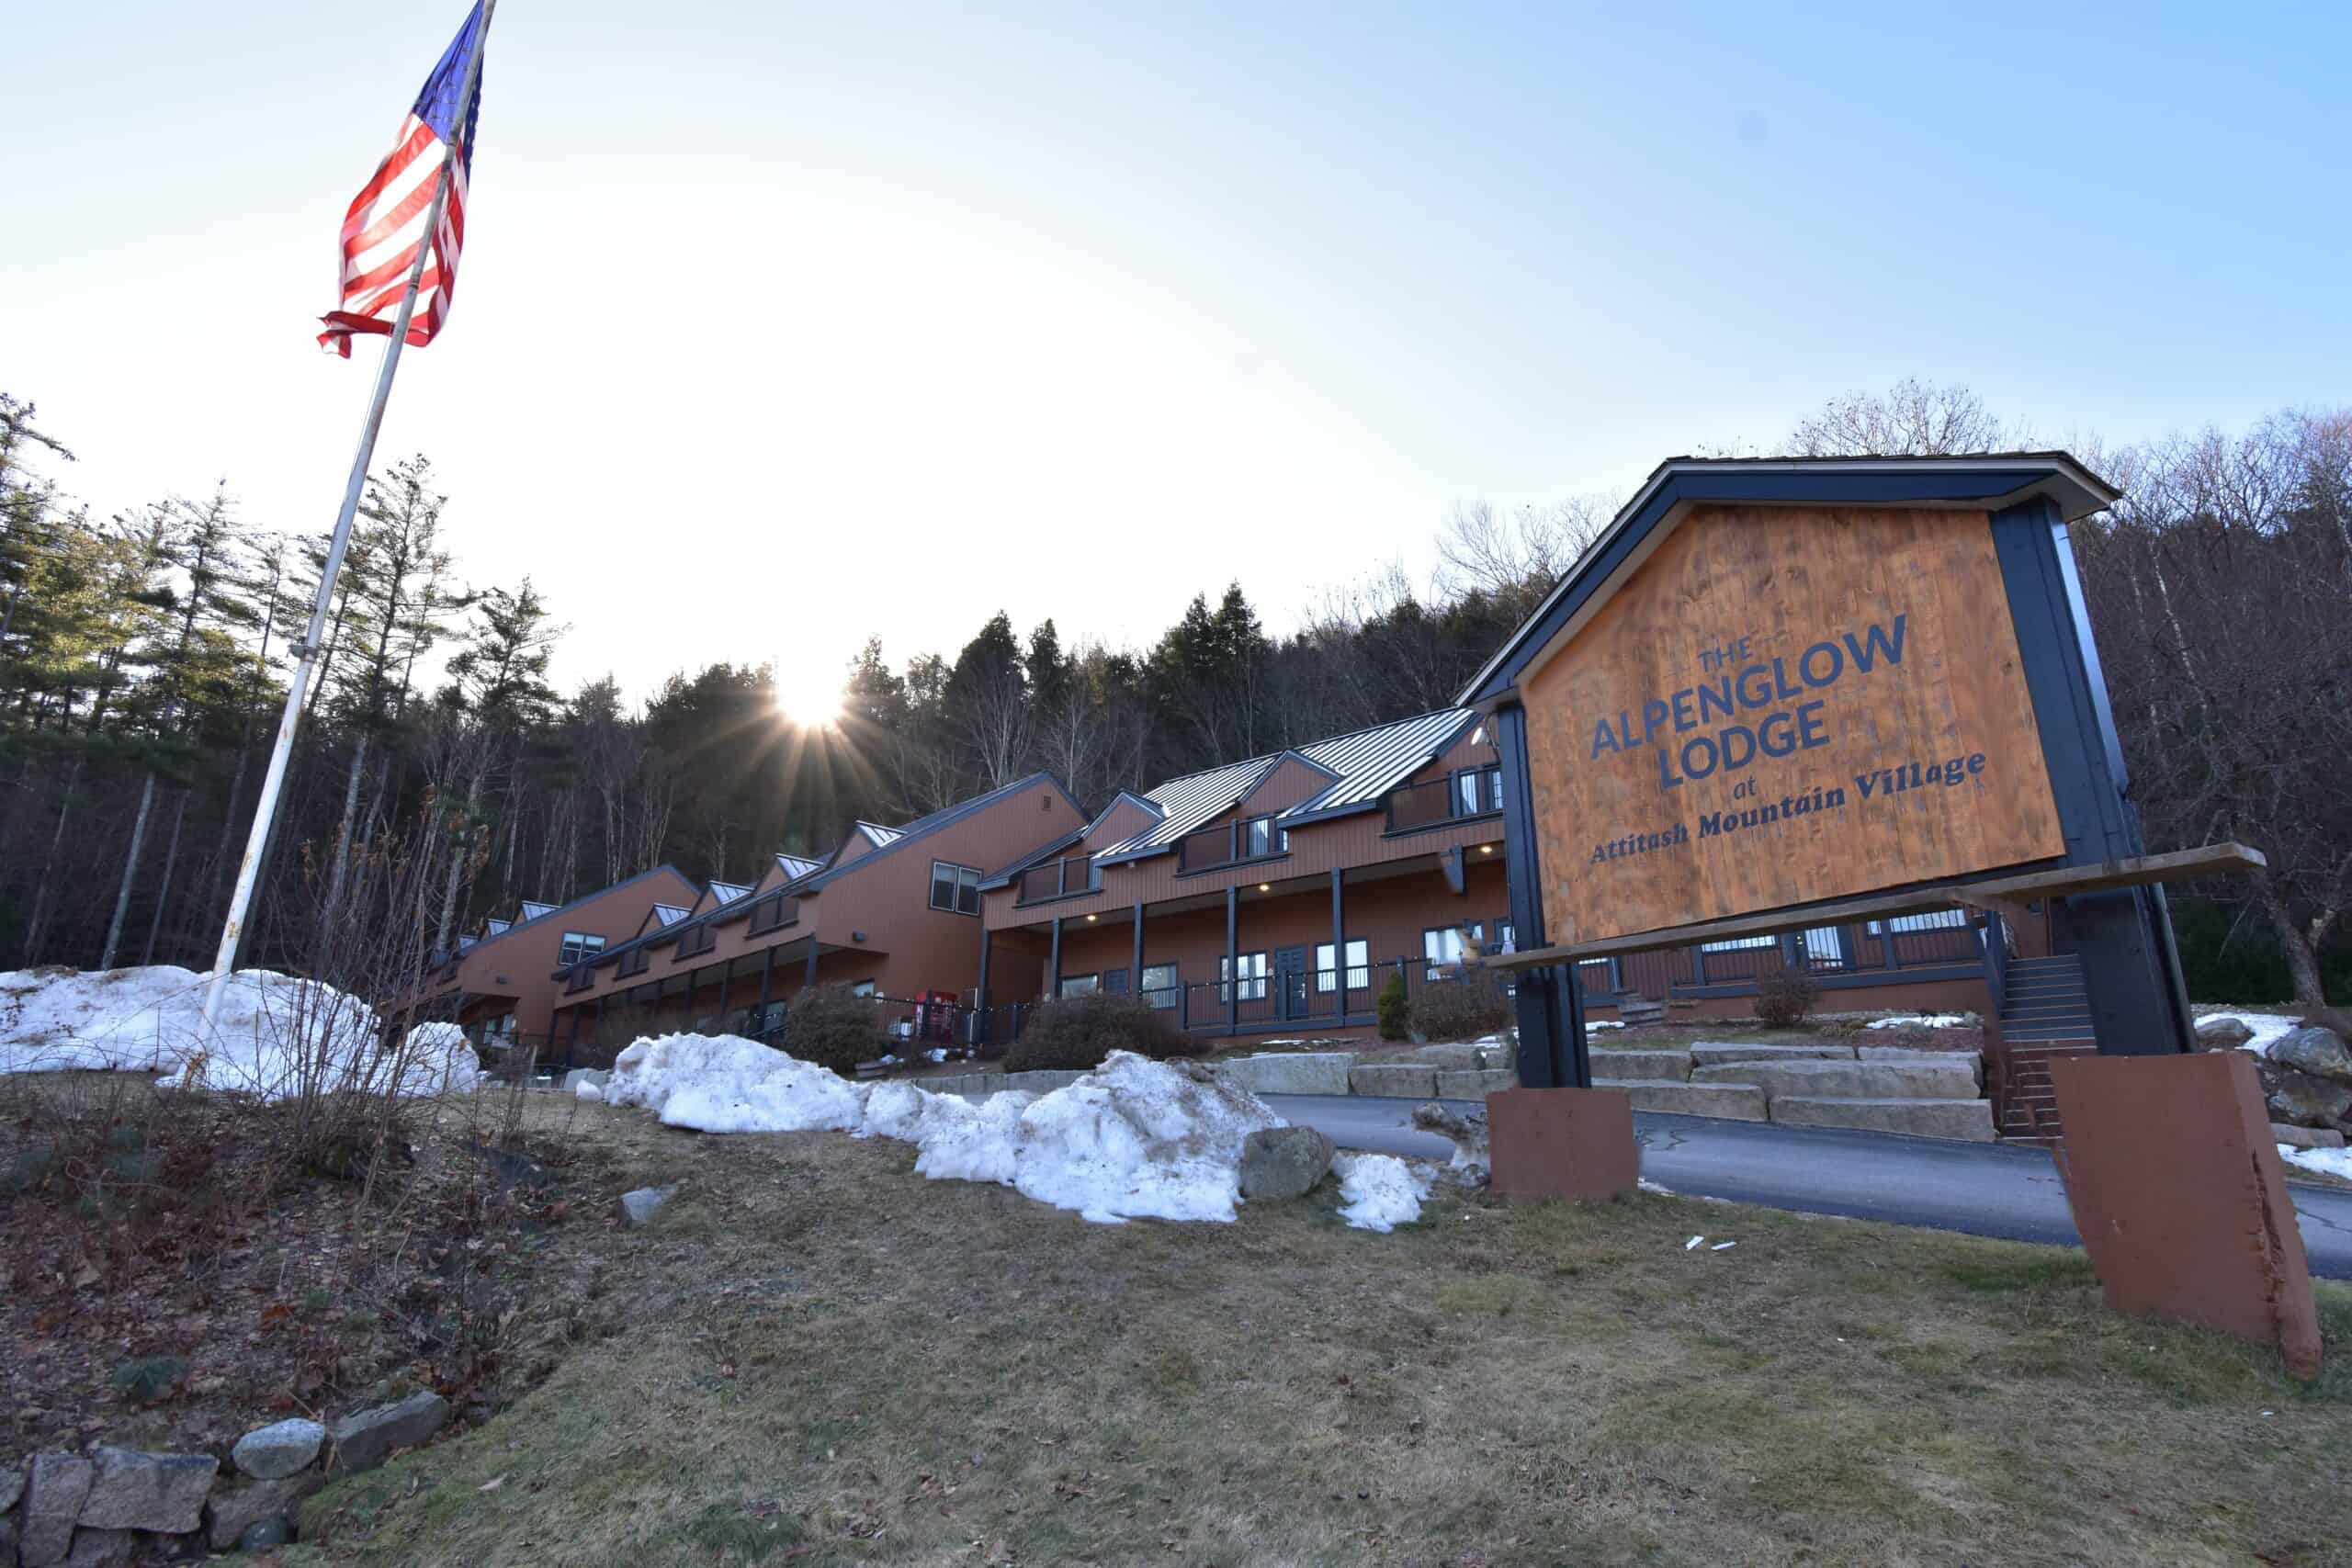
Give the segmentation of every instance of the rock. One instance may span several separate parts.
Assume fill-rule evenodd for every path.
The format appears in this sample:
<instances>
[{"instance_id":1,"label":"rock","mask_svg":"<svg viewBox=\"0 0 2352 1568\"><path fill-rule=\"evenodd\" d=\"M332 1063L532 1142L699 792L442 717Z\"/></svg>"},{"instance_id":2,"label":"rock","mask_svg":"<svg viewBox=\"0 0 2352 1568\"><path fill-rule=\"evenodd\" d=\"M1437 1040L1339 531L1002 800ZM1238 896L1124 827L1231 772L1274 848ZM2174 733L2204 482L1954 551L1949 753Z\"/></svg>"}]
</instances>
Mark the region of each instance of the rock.
<instances>
[{"instance_id":1,"label":"rock","mask_svg":"<svg viewBox=\"0 0 2352 1568\"><path fill-rule=\"evenodd\" d=\"M1519 1087L1516 1068L1507 1067L1490 1067L1483 1069L1439 1070L1436 1075L1435 1092L1440 1099L1483 1100L1487 1094Z\"/></svg>"},{"instance_id":2,"label":"rock","mask_svg":"<svg viewBox=\"0 0 2352 1568\"><path fill-rule=\"evenodd\" d=\"M1589 1058L1595 1080L1681 1080L1690 1077L1694 1064L1690 1050L1590 1048Z\"/></svg>"},{"instance_id":3,"label":"rock","mask_svg":"<svg viewBox=\"0 0 2352 1568\"><path fill-rule=\"evenodd\" d=\"M70 1549L74 1529L91 1487L96 1467L88 1460L70 1453L36 1454L31 1460L19 1517L17 1549L22 1568L45 1568L64 1561Z\"/></svg>"},{"instance_id":4,"label":"rock","mask_svg":"<svg viewBox=\"0 0 2352 1568\"><path fill-rule=\"evenodd\" d=\"M1982 1054L1976 1050L1949 1051L1912 1047L1860 1045L1857 1047L1857 1057L1860 1062L1926 1061L1965 1064L1976 1085L1981 1090L1984 1076L1984 1063Z\"/></svg>"},{"instance_id":5,"label":"rock","mask_svg":"<svg viewBox=\"0 0 2352 1568\"><path fill-rule=\"evenodd\" d=\"M207 1503L205 1525L208 1541L215 1550L225 1551L243 1544L243 1538L256 1524L289 1517L296 1506L324 1485L324 1475L316 1470L307 1470L281 1479L257 1482L216 1491Z\"/></svg>"},{"instance_id":6,"label":"rock","mask_svg":"<svg viewBox=\"0 0 2352 1568\"><path fill-rule=\"evenodd\" d=\"M2257 1063L2257 1072L2265 1092L2268 1116L2272 1122L2318 1128L2331 1127L2352 1113L2352 1087L2301 1072L2266 1059Z\"/></svg>"},{"instance_id":7,"label":"rock","mask_svg":"<svg viewBox=\"0 0 2352 1568\"><path fill-rule=\"evenodd\" d=\"M2347 1052L2345 1041L2329 1029L2304 1025L2292 1030L2271 1043L2267 1055L2272 1063L2335 1083L2352 1085L2352 1052Z\"/></svg>"},{"instance_id":8,"label":"rock","mask_svg":"<svg viewBox=\"0 0 2352 1568\"><path fill-rule=\"evenodd\" d=\"M15 1518L0 1512L0 1565L12 1565L17 1563L17 1529Z\"/></svg>"},{"instance_id":9,"label":"rock","mask_svg":"<svg viewBox=\"0 0 2352 1568\"><path fill-rule=\"evenodd\" d=\"M250 1431L234 1445L232 1457L236 1469L247 1475L267 1480L281 1479L307 1467L315 1460L327 1434L322 1424L300 1417L284 1420Z\"/></svg>"},{"instance_id":10,"label":"rock","mask_svg":"<svg viewBox=\"0 0 2352 1568\"><path fill-rule=\"evenodd\" d=\"M130 1529L77 1529L74 1534L69 1553L64 1561L66 1568L105 1568L131 1562L139 1551L138 1537Z\"/></svg>"},{"instance_id":11,"label":"rock","mask_svg":"<svg viewBox=\"0 0 2352 1568\"><path fill-rule=\"evenodd\" d=\"M0 1466L0 1515L13 1507L24 1491L25 1474L22 1469Z\"/></svg>"},{"instance_id":12,"label":"rock","mask_svg":"<svg viewBox=\"0 0 2352 1568\"><path fill-rule=\"evenodd\" d=\"M204 1503L220 1467L209 1454L160 1455L103 1446L92 1450L96 1471L76 1521L86 1529L186 1533L198 1529Z\"/></svg>"},{"instance_id":13,"label":"rock","mask_svg":"<svg viewBox=\"0 0 2352 1568\"><path fill-rule=\"evenodd\" d=\"M287 1544L292 1540L292 1530L288 1521L281 1517L257 1521L242 1533L235 1542L237 1549L248 1552L265 1551Z\"/></svg>"},{"instance_id":14,"label":"rock","mask_svg":"<svg viewBox=\"0 0 2352 1568\"><path fill-rule=\"evenodd\" d=\"M1497 1043L1437 1043L1422 1046L1414 1052L1414 1059L1441 1069L1468 1070L1506 1066L1516 1055L1515 1050Z\"/></svg>"},{"instance_id":15,"label":"rock","mask_svg":"<svg viewBox=\"0 0 2352 1568\"><path fill-rule=\"evenodd\" d=\"M679 1191L679 1187L674 1184L666 1187L640 1189L623 1193L618 1200L619 1213L626 1225L631 1228L639 1227L650 1223L655 1213Z\"/></svg>"},{"instance_id":16,"label":"rock","mask_svg":"<svg viewBox=\"0 0 2352 1568\"><path fill-rule=\"evenodd\" d=\"M2344 1133L2330 1129L2318 1129L2275 1122L2270 1126L2274 1143L2301 1150L2338 1149L2347 1146Z\"/></svg>"},{"instance_id":17,"label":"rock","mask_svg":"<svg viewBox=\"0 0 2352 1568\"><path fill-rule=\"evenodd\" d=\"M1975 1100L1979 1089L1970 1058L1953 1053L1939 1058L1883 1060L1871 1062L1811 1059L1744 1062L1695 1067L1691 1083L1724 1081L1752 1083L1774 1096Z\"/></svg>"},{"instance_id":18,"label":"rock","mask_svg":"<svg viewBox=\"0 0 2352 1568\"><path fill-rule=\"evenodd\" d=\"M581 1085L587 1084L602 1089L609 1080L609 1070L603 1069L573 1068L568 1071L561 1081L561 1089L568 1094L576 1094Z\"/></svg>"},{"instance_id":19,"label":"rock","mask_svg":"<svg viewBox=\"0 0 2352 1568\"><path fill-rule=\"evenodd\" d=\"M2253 1031L2244 1022L2236 1018L2224 1017L2207 1020L2196 1026L2196 1047L2200 1050L2233 1049L2245 1045L2253 1036Z\"/></svg>"},{"instance_id":20,"label":"rock","mask_svg":"<svg viewBox=\"0 0 2352 1568\"><path fill-rule=\"evenodd\" d=\"M1449 1168L1472 1187L1487 1184L1491 1165L1490 1134L1487 1113L1482 1108L1461 1115L1441 1105L1432 1103L1417 1106L1409 1117L1412 1127L1445 1137L1455 1145Z\"/></svg>"},{"instance_id":21,"label":"rock","mask_svg":"<svg viewBox=\"0 0 2352 1568\"><path fill-rule=\"evenodd\" d=\"M1424 1100L1435 1097L1435 1069L1426 1064L1393 1063L1359 1064L1349 1071L1350 1092L1357 1095Z\"/></svg>"},{"instance_id":22,"label":"rock","mask_svg":"<svg viewBox=\"0 0 2352 1568\"><path fill-rule=\"evenodd\" d=\"M1357 1059L1352 1052L1261 1054L1216 1064L1216 1073L1227 1082L1255 1094L1278 1093L1343 1095L1350 1093L1349 1073Z\"/></svg>"},{"instance_id":23,"label":"rock","mask_svg":"<svg viewBox=\"0 0 2352 1568\"><path fill-rule=\"evenodd\" d=\"M1717 1043L1695 1043L1690 1049L1695 1066L1749 1061L1774 1061L1798 1059L1856 1059L1854 1046L1815 1043L1804 1044L1746 1044Z\"/></svg>"},{"instance_id":24,"label":"rock","mask_svg":"<svg viewBox=\"0 0 2352 1568\"><path fill-rule=\"evenodd\" d=\"M1989 1100L1933 1098L1819 1098L1775 1095L1770 1103L1771 1121L1783 1124L1851 1129L1979 1142L1995 1142L1996 1134Z\"/></svg>"},{"instance_id":25,"label":"rock","mask_svg":"<svg viewBox=\"0 0 2352 1568\"><path fill-rule=\"evenodd\" d=\"M329 1472L345 1473L369 1471L381 1465L394 1450L416 1446L433 1437L447 1420L450 1408L446 1399L426 1390L401 1401L348 1416L332 1427L334 1446Z\"/></svg>"},{"instance_id":26,"label":"rock","mask_svg":"<svg viewBox=\"0 0 2352 1568\"><path fill-rule=\"evenodd\" d=\"M1249 1201L1286 1201L1302 1196L1320 1182L1330 1167L1336 1149L1333 1141L1320 1131L1301 1125L1252 1131L1244 1140L1239 1165L1239 1191Z\"/></svg>"},{"instance_id":27,"label":"rock","mask_svg":"<svg viewBox=\"0 0 2352 1568\"><path fill-rule=\"evenodd\" d=\"M1611 1081L1598 1087L1627 1093L1635 1111L1670 1112L1761 1122L1767 1120L1767 1098L1764 1090L1756 1085L1712 1082L1701 1084L1672 1080L1641 1081Z\"/></svg>"}]
</instances>

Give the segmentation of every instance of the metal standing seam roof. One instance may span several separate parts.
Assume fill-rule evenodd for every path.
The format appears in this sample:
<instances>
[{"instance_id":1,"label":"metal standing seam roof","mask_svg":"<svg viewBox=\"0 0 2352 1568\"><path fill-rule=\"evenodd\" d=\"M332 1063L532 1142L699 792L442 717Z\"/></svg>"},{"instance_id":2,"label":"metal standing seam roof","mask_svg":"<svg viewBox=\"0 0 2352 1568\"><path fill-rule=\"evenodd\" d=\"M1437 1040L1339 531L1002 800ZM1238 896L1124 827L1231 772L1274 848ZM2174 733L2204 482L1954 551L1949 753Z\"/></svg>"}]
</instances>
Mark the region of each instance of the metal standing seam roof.
<instances>
[{"instance_id":1,"label":"metal standing seam roof","mask_svg":"<svg viewBox=\"0 0 2352 1568\"><path fill-rule=\"evenodd\" d=\"M725 905L748 896L752 889L748 886L714 880L708 886L708 890L716 905Z\"/></svg>"},{"instance_id":2,"label":"metal standing seam roof","mask_svg":"<svg viewBox=\"0 0 2352 1568\"><path fill-rule=\"evenodd\" d=\"M823 866L824 861L820 858L814 859L779 852L773 857L777 867L783 871L787 881L794 881L813 874Z\"/></svg>"},{"instance_id":3,"label":"metal standing seam roof","mask_svg":"<svg viewBox=\"0 0 2352 1568\"><path fill-rule=\"evenodd\" d=\"M903 829L896 829L858 818L854 825L857 829L865 831L877 847L888 845L902 836Z\"/></svg>"},{"instance_id":4,"label":"metal standing seam roof","mask_svg":"<svg viewBox=\"0 0 2352 1568\"><path fill-rule=\"evenodd\" d=\"M1099 852L1093 857L1105 863L1143 858L1169 847L1231 807L1266 778L1288 756L1295 754L1339 776L1323 790L1274 815L1282 822L1369 807L1440 751L1476 716L1475 710L1460 707L1439 710L1171 780L1147 791L1144 797L1165 813L1160 821L1148 829Z\"/></svg>"},{"instance_id":5,"label":"metal standing seam roof","mask_svg":"<svg viewBox=\"0 0 2352 1568\"><path fill-rule=\"evenodd\" d=\"M668 904L655 903L651 911L660 920L662 927L665 928L685 918L690 912L687 908Z\"/></svg>"}]
</instances>

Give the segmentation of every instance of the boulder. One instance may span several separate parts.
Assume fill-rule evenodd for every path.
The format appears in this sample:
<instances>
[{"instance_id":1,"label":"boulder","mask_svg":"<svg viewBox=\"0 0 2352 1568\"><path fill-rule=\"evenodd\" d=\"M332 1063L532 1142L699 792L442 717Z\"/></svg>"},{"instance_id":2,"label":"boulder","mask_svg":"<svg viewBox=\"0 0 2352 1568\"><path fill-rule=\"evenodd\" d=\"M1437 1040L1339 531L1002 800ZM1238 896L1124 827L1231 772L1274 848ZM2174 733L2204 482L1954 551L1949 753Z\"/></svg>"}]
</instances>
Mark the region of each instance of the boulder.
<instances>
[{"instance_id":1,"label":"boulder","mask_svg":"<svg viewBox=\"0 0 2352 1568\"><path fill-rule=\"evenodd\" d=\"M12 1565L17 1562L17 1531L16 1520L5 1513L0 1513L0 1565Z\"/></svg>"},{"instance_id":2,"label":"boulder","mask_svg":"<svg viewBox=\"0 0 2352 1568\"><path fill-rule=\"evenodd\" d=\"M1817 1042L1802 1044L1749 1044L1717 1043L1695 1043L1690 1048L1694 1066L1711 1066L1747 1061L1774 1061L1798 1059L1855 1059L1855 1047Z\"/></svg>"},{"instance_id":3,"label":"boulder","mask_svg":"<svg viewBox=\"0 0 2352 1568\"><path fill-rule=\"evenodd\" d=\"M369 1471L381 1465L394 1450L416 1446L433 1437L447 1420L450 1408L446 1399L427 1390L395 1403L354 1414L336 1423L332 1429L334 1448L330 1469L334 1474Z\"/></svg>"},{"instance_id":4,"label":"boulder","mask_svg":"<svg viewBox=\"0 0 2352 1568\"><path fill-rule=\"evenodd\" d=\"M76 1522L86 1529L186 1533L198 1529L204 1502L220 1470L219 1461L209 1454L161 1455L101 1446L92 1451L96 1469Z\"/></svg>"},{"instance_id":5,"label":"boulder","mask_svg":"<svg viewBox=\"0 0 2352 1568\"><path fill-rule=\"evenodd\" d=\"M1226 1082L1253 1093L1344 1095L1350 1093L1349 1073L1357 1059L1352 1052L1262 1054L1216 1063L1216 1071Z\"/></svg>"},{"instance_id":6,"label":"boulder","mask_svg":"<svg viewBox=\"0 0 2352 1568\"><path fill-rule=\"evenodd\" d=\"M2268 1115L2271 1122L2317 1128L2329 1128L2352 1115L2352 1087L2296 1070L2266 1059L2257 1063L2257 1070L2265 1093Z\"/></svg>"},{"instance_id":7,"label":"boulder","mask_svg":"<svg viewBox=\"0 0 2352 1568\"><path fill-rule=\"evenodd\" d=\"M1428 1065L1395 1062L1356 1065L1349 1073L1350 1091L1356 1095L1424 1100L1435 1097L1435 1069Z\"/></svg>"},{"instance_id":8,"label":"boulder","mask_svg":"<svg viewBox=\"0 0 2352 1568\"><path fill-rule=\"evenodd\" d=\"M132 1562L140 1551L140 1541L134 1531L128 1529L76 1529L69 1552L64 1562L65 1568L106 1568Z\"/></svg>"},{"instance_id":9,"label":"boulder","mask_svg":"<svg viewBox=\"0 0 2352 1568\"><path fill-rule=\"evenodd\" d=\"M2270 1129L2273 1140L2277 1144L2300 1150L2339 1149L2346 1146L2346 1134L2336 1130L2311 1128L2274 1122Z\"/></svg>"},{"instance_id":10,"label":"boulder","mask_svg":"<svg viewBox=\"0 0 2352 1568\"><path fill-rule=\"evenodd\" d=\"M1951 1053L1944 1057L1875 1061L1804 1059L1780 1061L1752 1061L1695 1067L1690 1078L1693 1083L1728 1081L1756 1084L1772 1096L1974 1100L1979 1089L1971 1058Z\"/></svg>"},{"instance_id":11,"label":"boulder","mask_svg":"<svg viewBox=\"0 0 2352 1568\"><path fill-rule=\"evenodd\" d=\"M1913 1047L1861 1045L1856 1048L1858 1060L1866 1062L1926 1060L1939 1062L1965 1064L1978 1088L1984 1087L1984 1063L1982 1054L1976 1050L1949 1051Z\"/></svg>"},{"instance_id":12,"label":"boulder","mask_svg":"<svg viewBox=\"0 0 2352 1568\"><path fill-rule=\"evenodd\" d=\"M1439 1068L1458 1070L1491 1067L1507 1064L1515 1055L1513 1049L1498 1043L1444 1043L1421 1046L1413 1053L1414 1059Z\"/></svg>"},{"instance_id":13,"label":"boulder","mask_svg":"<svg viewBox=\"0 0 2352 1568\"><path fill-rule=\"evenodd\" d=\"M1767 1120L1767 1099L1764 1089L1752 1084L1715 1083L1690 1083L1679 1080L1639 1081L1611 1081L1598 1087L1626 1093L1635 1111L1670 1112L1761 1122Z\"/></svg>"},{"instance_id":14,"label":"boulder","mask_svg":"<svg viewBox=\"0 0 2352 1568\"><path fill-rule=\"evenodd\" d=\"M2222 1017L2204 1021L2196 1026L2196 1048L2199 1050L2234 1049L2244 1045L2254 1037L2251 1028L2237 1018Z\"/></svg>"},{"instance_id":15,"label":"boulder","mask_svg":"<svg viewBox=\"0 0 2352 1568\"><path fill-rule=\"evenodd\" d=\"M1244 1140L1239 1165L1239 1192L1248 1201L1285 1201L1302 1196L1320 1182L1329 1168L1337 1149L1331 1138L1312 1127L1292 1126L1252 1131Z\"/></svg>"},{"instance_id":16,"label":"boulder","mask_svg":"<svg viewBox=\"0 0 2352 1568\"><path fill-rule=\"evenodd\" d=\"M2345 1041L2330 1029L2304 1025L2292 1030L2271 1043L2267 1055L2272 1063L2333 1082L2352 1086L2352 1052L2348 1052Z\"/></svg>"},{"instance_id":17,"label":"boulder","mask_svg":"<svg viewBox=\"0 0 2352 1568\"><path fill-rule=\"evenodd\" d=\"M96 1469L90 1461L71 1453L37 1454L31 1458L18 1523L17 1549L22 1568L45 1568L66 1561L74 1528L91 1486Z\"/></svg>"},{"instance_id":18,"label":"boulder","mask_svg":"<svg viewBox=\"0 0 2352 1568\"><path fill-rule=\"evenodd\" d=\"M1435 1074L1435 1093L1441 1099L1483 1100L1487 1094L1518 1087L1518 1074L1513 1067L1491 1067L1484 1069L1440 1070Z\"/></svg>"},{"instance_id":19,"label":"boulder","mask_svg":"<svg viewBox=\"0 0 2352 1568\"><path fill-rule=\"evenodd\" d=\"M1689 1050L1607 1048L1596 1047L1589 1051L1592 1069L1596 1081L1688 1079L1694 1065Z\"/></svg>"},{"instance_id":20,"label":"boulder","mask_svg":"<svg viewBox=\"0 0 2352 1568\"><path fill-rule=\"evenodd\" d=\"M288 1518L299 1503L323 1486L325 1476L316 1470L307 1470L280 1479L254 1482L237 1487L217 1490L208 1501L205 1515L207 1540L216 1551L243 1546L245 1535L257 1524Z\"/></svg>"},{"instance_id":21,"label":"boulder","mask_svg":"<svg viewBox=\"0 0 2352 1568\"><path fill-rule=\"evenodd\" d=\"M247 1475L267 1480L285 1478L309 1466L317 1456L327 1434L322 1424L298 1417L274 1423L246 1433L234 1446L231 1458L236 1469Z\"/></svg>"},{"instance_id":22,"label":"boulder","mask_svg":"<svg viewBox=\"0 0 2352 1568\"><path fill-rule=\"evenodd\" d=\"M4 1514L15 1506L24 1489L25 1474L22 1469L0 1465L0 1514Z\"/></svg>"},{"instance_id":23,"label":"boulder","mask_svg":"<svg viewBox=\"0 0 2352 1568\"><path fill-rule=\"evenodd\" d=\"M1841 1128L1979 1142L1995 1142L1996 1132L1989 1100L1936 1098L1825 1098L1776 1095L1770 1102L1771 1120L1777 1123L1818 1127Z\"/></svg>"},{"instance_id":24,"label":"boulder","mask_svg":"<svg viewBox=\"0 0 2352 1568\"><path fill-rule=\"evenodd\" d=\"M577 1095L580 1086L586 1083L601 1090L609 1080L609 1069L573 1068L567 1072L561 1081L561 1089L568 1094Z\"/></svg>"},{"instance_id":25,"label":"boulder","mask_svg":"<svg viewBox=\"0 0 2352 1568\"><path fill-rule=\"evenodd\" d=\"M293 1539L290 1523L285 1517L273 1517L255 1522L240 1536L235 1543L238 1550L248 1552L267 1551L288 1543Z\"/></svg>"},{"instance_id":26,"label":"boulder","mask_svg":"<svg viewBox=\"0 0 2352 1568\"><path fill-rule=\"evenodd\" d=\"M678 1192L680 1187L673 1185L636 1190L622 1194L618 1201L619 1213L626 1226L635 1228L648 1224L658 1211Z\"/></svg>"}]
</instances>

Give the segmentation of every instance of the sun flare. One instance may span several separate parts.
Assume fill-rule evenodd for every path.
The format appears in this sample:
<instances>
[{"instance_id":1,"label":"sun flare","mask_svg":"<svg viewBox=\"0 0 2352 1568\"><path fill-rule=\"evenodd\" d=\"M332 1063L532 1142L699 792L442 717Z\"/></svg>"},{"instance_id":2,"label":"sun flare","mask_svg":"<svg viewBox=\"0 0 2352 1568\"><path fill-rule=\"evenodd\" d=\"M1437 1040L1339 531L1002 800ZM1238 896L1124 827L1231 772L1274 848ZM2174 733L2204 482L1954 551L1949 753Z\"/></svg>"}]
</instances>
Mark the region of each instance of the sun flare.
<instances>
[{"instance_id":1,"label":"sun flare","mask_svg":"<svg viewBox=\"0 0 2352 1568\"><path fill-rule=\"evenodd\" d=\"M843 715L843 694L839 680L820 672L799 673L781 670L775 676L775 701L779 714L792 724L809 729L834 726Z\"/></svg>"}]
</instances>

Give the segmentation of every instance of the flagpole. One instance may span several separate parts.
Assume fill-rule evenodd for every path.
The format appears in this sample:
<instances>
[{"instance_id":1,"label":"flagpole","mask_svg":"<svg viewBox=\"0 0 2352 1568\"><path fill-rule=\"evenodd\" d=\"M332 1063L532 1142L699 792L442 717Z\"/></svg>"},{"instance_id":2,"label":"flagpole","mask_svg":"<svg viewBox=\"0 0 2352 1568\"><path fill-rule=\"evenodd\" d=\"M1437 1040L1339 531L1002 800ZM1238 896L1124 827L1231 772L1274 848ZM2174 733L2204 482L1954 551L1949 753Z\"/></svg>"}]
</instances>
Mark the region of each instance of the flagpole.
<instances>
[{"instance_id":1,"label":"flagpole","mask_svg":"<svg viewBox=\"0 0 2352 1568\"><path fill-rule=\"evenodd\" d=\"M484 0L482 15L424 230L385 350L340 507L307 631L297 649L298 657L210 976L202 1011L204 1035L209 1038L226 981L238 955L245 919L277 807L292 744L359 502L427 260L434 254L455 164L469 130L474 96L496 0Z\"/></svg>"}]
</instances>

